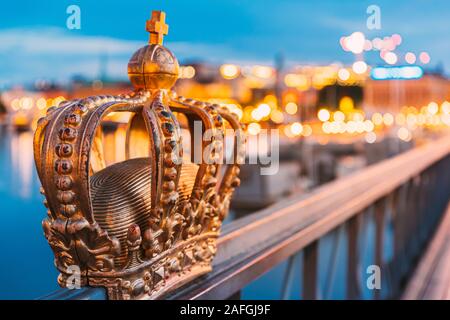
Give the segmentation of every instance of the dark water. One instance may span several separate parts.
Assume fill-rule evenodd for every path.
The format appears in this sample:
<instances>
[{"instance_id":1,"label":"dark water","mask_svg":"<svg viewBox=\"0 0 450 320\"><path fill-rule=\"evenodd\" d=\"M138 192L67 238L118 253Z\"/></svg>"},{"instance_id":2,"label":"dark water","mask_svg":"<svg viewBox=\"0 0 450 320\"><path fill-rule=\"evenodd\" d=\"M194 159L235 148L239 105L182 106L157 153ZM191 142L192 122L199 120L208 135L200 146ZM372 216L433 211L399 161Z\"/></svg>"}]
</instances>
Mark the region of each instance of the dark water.
<instances>
[{"instance_id":1,"label":"dark water","mask_svg":"<svg viewBox=\"0 0 450 320\"><path fill-rule=\"evenodd\" d=\"M43 197L39 192L40 184L34 167L31 132L11 133L2 128L0 134L0 206L3 222L0 227L0 243L2 256L0 260L0 299L33 299L47 294L59 288L56 282L57 273L53 263L53 255L43 235L41 221L46 215L46 210L42 203ZM319 286L322 298L345 299L346 265L346 233L341 228L320 240L319 255ZM283 262L242 290L242 299L280 299L283 276L288 263ZM369 214L365 221L363 236L359 250L361 254L360 275L361 292L364 298L370 299L374 292L367 289L365 285L367 276L366 271L367 266L373 263L374 251L373 245L374 229L373 221ZM291 282L289 298L298 299L301 295L302 274L301 251L295 260L293 277ZM392 250L391 233L387 227L385 246L386 260L388 260ZM382 274L383 286L387 277ZM333 257L337 263L333 269Z\"/></svg>"}]
</instances>

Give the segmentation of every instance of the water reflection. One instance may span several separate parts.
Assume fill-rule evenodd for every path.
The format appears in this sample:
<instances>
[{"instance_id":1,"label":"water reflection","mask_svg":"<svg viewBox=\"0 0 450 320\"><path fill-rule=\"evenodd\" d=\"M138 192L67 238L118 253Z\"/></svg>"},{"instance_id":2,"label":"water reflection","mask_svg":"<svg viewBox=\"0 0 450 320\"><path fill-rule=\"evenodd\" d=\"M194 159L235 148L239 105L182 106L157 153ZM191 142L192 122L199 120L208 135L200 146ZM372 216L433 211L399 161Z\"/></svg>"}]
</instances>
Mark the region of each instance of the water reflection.
<instances>
[{"instance_id":1,"label":"water reflection","mask_svg":"<svg viewBox=\"0 0 450 320\"><path fill-rule=\"evenodd\" d=\"M27 131L22 133L11 136L10 142L12 173L12 177L14 177L11 182L13 183L11 190L18 192L19 196L25 199L30 198L32 193L31 186L32 188L33 170L33 159L32 146L33 136L32 132Z\"/></svg>"},{"instance_id":2,"label":"water reflection","mask_svg":"<svg viewBox=\"0 0 450 320\"><path fill-rule=\"evenodd\" d=\"M53 265L53 255L43 235L41 223L46 213L39 190L40 184L34 167L32 143L33 132L8 132L4 127L0 127L0 208L3 216L0 228L0 246L2 254L2 262L0 266L0 299L34 299L59 288L56 282L57 272Z\"/></svg>"}]
</instances>

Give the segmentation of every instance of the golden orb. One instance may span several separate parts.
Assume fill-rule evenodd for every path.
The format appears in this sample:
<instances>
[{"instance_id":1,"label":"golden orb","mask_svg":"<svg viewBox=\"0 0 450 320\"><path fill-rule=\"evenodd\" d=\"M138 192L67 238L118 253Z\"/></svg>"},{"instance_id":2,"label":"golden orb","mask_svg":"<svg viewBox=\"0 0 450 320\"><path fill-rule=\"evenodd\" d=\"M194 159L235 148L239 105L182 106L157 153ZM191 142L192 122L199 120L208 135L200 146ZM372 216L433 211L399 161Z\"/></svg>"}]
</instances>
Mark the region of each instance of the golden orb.
<instances>
[{"instance_id":1,"label":"golden orb","mask_svg":"<svg viewBox=\"0 0 450 320\"><path fill-rule=\"evenodd\" d=\"M164 36L168 34L169 27L165 22L165 13L161 11L153 11L151 18L146 24L146 29L150 34L149 41L149 45L143 47L136 51L130 60L128 66L128 74L131 82L136 89L170 89L175 83L179 75L179 64L173 53L162 45Z\"/></svg>"},{"instance_id":2,"label":"golden orb","mask_svg":"<svg viewBox=\"0 0 450 320\"><path fill-rule=\"evenodd\" d=\"M128 64L128 73L130 81L136 89L170 89L175 83L179 74L179 65L177 60L171 51L161 45L155 44L149 44L135 52Z\"/></svg>"}]
</instances>

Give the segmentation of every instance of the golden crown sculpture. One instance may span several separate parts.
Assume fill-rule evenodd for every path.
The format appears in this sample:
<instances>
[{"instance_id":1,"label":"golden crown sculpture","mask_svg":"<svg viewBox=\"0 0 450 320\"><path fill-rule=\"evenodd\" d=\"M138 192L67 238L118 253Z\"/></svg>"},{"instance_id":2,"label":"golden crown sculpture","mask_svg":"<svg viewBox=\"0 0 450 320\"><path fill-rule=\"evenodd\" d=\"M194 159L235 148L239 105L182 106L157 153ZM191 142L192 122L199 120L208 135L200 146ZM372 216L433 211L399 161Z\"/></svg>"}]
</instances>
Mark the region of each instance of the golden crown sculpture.
<instances>
[{"instance_id":1,"label":"golden crown sculpture","mask_svg":"<svg viewBox=\"0 0 450 320\"><path fill-rule=\"evenodd\" d=\"M239 162L243 155L240 125L237 117L222 106L180 97L171 89L178 77L179 65L174 55L162 45L163 38L168 32L164 12L154 11L151 20L147 21L147 29L150 33L150 42L134 54L128 64L128 73L135 90L129 94L114 96L97 96L63 102L57 107L50 108L45 117L39 120L34 140L35 161L49 215L43 222L44 233L54 253L56 266L60 272L58 283L64 287L72 273L71 266L78 266L81 272L81 285L106 287L109 299L152 299L161 297L168 292L211 270L211 263L216 250L216 242L222 222L226 216L234 188L239 185ZM201 121L204 130L211 130L219 135L223 133L226 124L239 133L234 137L233 163L224 168L216 161L223 153L223 139L213 139L201 142L201 149L210 148L209 158L198 163L180 161L183 152L179 116L184 114L192 138L194 121ZM95 146L96 136L102 119L112 112L132 112L126 139L126 160L95 171L92 163L103 156Z\"/></svg>"}]
</instances>

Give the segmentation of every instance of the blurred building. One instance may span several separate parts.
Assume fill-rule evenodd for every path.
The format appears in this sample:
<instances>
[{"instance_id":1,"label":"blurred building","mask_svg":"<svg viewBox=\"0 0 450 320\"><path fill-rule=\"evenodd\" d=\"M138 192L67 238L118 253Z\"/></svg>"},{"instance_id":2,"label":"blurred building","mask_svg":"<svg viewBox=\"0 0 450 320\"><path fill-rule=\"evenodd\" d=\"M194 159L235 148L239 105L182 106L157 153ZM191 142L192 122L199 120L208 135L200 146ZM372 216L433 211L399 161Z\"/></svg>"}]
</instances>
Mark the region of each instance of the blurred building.
<instances>
[{"instance_id":1,"label":"blurred building","mask_svg":"<svg viewBox=\"0 0 450 320\"><path fill-rule=\"evenodd\" d=\"M440 74L430 73L419 79L403 80L377 80L367 79L364 89L364 106L366 110L371 111L398 113L403 106L419 108L428 105L431 101L440 104L450 99L450 81Z\"/></svg>"},{"instance_id":2,"label":"blurred building","mask_svg":"<svg viewBox=\"0 0 450 320\"><path fill-rule=\"evenodd\" d=\"M73 80L68 91L68 100L75 98L83 98L94 95L117 95L128 92L132 90L131 84L127 81L116 81L104 79L105 80L97 80L89 81L82 79L73 79Z\"/></svg>"}]
</instances>

